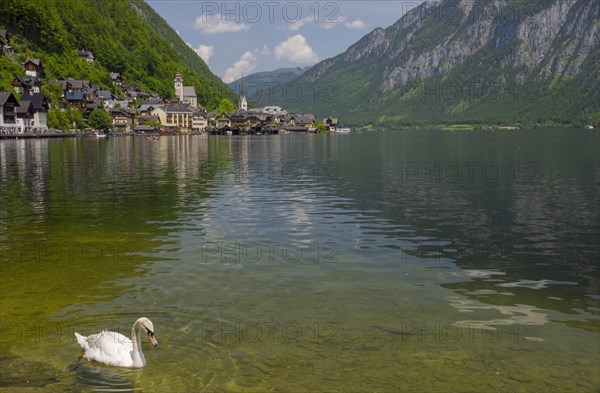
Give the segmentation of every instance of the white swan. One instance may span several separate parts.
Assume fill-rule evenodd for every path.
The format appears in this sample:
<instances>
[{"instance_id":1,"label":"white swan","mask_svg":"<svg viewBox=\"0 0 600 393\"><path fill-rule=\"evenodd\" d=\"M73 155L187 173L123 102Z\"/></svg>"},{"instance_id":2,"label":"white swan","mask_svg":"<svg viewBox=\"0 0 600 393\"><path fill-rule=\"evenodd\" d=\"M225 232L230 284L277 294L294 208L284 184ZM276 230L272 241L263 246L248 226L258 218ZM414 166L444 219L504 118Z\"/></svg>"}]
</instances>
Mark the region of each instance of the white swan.
<instances>
[{"instance_id":1,"label":"white swan","mask_svg":"<svg viewBox=\"0 0 600 393\"><path fill-rule=\"evenodd\" d=\"M145 367L146 361L142 351L141 338L141 332L147 334L153 346L157 346L158 343L154 335L154 330L152 322L147 318L143 317L134 322L132 329L132 340L117 332L105 331L85 337L75 332L76 340L85 351L83 358L113 366L128 367Z\"/></svg>"}]
</instances>

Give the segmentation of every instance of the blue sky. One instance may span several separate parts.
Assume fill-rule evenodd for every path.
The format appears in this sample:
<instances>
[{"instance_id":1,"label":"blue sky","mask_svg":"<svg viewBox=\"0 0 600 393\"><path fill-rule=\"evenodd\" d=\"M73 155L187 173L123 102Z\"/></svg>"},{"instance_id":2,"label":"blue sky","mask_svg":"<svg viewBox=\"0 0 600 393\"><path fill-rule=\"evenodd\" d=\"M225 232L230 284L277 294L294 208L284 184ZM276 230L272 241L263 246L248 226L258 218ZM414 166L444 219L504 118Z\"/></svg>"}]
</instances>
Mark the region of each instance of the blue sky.
<instances>
[{"instance_id":1,"label":"blue sky","mask_svg":"<svg viewBox=\"0 0 600 393\"><path fill-rule=\"evenodd\" d=\"M188 0L146 0L208 64L212 71L226 82L238 79L242 73L246 75L255 72L272 70L283 67L308 66L341 53L362 37L377 27L386 27L394 23L407 11L419 5L423 0L402 0L372 1L365 0L337 1L210 1Z\"/></svg>"}]
</instances>

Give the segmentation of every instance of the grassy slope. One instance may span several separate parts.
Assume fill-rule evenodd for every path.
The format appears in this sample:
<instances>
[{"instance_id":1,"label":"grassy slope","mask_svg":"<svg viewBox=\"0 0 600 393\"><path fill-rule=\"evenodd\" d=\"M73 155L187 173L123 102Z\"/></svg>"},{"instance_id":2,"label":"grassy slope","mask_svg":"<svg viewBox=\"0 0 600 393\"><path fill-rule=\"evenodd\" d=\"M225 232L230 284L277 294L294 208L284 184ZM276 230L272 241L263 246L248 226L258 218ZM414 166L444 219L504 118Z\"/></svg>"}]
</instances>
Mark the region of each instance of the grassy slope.
<instances>
[{"instance_id":1,"label":"grassy slope","mask_svg":"<svg viewBox=\"0 0 600 393\"><path fill-rule=\"evenodd\" d=\"M27 57L39 57L45 63L48 78L65 77L87 79L107 87L112 84L108 72L121 72L126 82L132 82L149 91L168 97L174 97L173 79L176 72L182 72L186 85L194 85L201 104L214 108L223 96L235 100L235 95L219 78L212 74L206 65L150 7L141 0L104 0L100 1L86 0L67 1L61 0L3 0L0 4L0 24L16 36L14 48L23 55L15 60L19 63ZM93 51L96 63L90 64L78 59L78 48ZM15 75L3 72L0 76L0 85L5 86ZM4 58L0 65L2 71L8 67Z\"/></svg>"}]
</instances>

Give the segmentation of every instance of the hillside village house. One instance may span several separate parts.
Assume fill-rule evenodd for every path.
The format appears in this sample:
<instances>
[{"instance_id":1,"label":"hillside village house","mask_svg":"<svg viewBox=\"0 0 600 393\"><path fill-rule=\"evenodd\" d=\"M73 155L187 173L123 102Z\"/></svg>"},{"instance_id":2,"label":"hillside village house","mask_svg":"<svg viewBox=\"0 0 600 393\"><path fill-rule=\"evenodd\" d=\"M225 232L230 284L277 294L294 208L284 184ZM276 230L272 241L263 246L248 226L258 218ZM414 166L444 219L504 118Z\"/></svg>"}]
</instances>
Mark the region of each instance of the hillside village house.
<instances>
[{"instance_id":1,"label":"hillside village house","mask_svg":"<svg viewBox=\"0 0 600 393\"><path fill-rule=\"evenodd\" d=\"M118 73L110 73L110 76L112 81L114 85L119 86L119 87L123 85L123 80L120 74Z\"/></svg>"},{"instance_id":2,"label":"hillside village house","mask_svg":"<svg viewBox=\"0 0 600 393\"><path fill-rule=\"evenodd\" d=\"M39 59L29 59L23 64L25 71L26 75L34 77L45 78L45 72L44 67L41 60Z\"/></svg>"},{"instance_id":3,"label":"hillside village house","mask_svg":"<svg viewBox=\"0 0 600 393\"><path fill-rule=\"evenodd\" d=\"M78 54L79 54L80 59L82 59L89 63L95 62L94 61L94 57L92 53L92 52L84 50L80 50Z\"/></svg>"},{"instance_id":4,"label":"hillside village house","mask_svg":"<svg viewBox=\"0 0 600 393\"><path fill-rule=\"evenodd\" d=\"M15 77L11 83L17 93L39 93L41 88L41 78L34 76L19 76Z\"/></svg>"}]
</instances>

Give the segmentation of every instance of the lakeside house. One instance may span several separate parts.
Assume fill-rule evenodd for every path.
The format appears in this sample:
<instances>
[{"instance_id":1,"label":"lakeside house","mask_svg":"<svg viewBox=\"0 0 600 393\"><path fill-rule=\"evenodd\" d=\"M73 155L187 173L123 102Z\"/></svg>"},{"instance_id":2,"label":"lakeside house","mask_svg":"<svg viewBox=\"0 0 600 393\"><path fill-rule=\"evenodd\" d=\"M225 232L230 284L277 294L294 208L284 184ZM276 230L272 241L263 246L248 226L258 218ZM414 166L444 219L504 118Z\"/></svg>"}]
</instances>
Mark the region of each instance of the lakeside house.
<instances>
[{"instance_id":1,"label":"lakeside house","mask_svg":"<svg viewBox=\"0 0 600 393\"><path fill-rule=\"evenodd\" d=\"M123 107L121 108L113 108L109 110L113 118L113 126L116 131L125 133L134 131L136 124L136 119L137 115L136 110L132 108Z\"/></svg>"},{"instance_id":2,"label":"lakeside house","mask_svg":"<svg viewBox=\"0 0 600 393\"><path fill-rule=\"evenodd\" d=\"M337 128L339 124L339 119L334 117L330 117L323 119L323 124L325 127L326 132L336 132Z\"/></svg>"},{"instance_id":3,"label":"lakeside house","mask_svg":"<svg viewBox=\"0 0 600 393\"><path fill-rule=\"evenodd\" d=\"M0 92L0 127L5 128L10 128L16 130L16 124L17 114L16 109L19 105L18 101L12 93L8 92Z\"/></svg>"},{"instance_id":4,"label":"lakeside house","mask_svg":"<svg viewBox=\"0 0 600 393\"><path fill-rule=\"evenodd\" d=\"M21 100L17 100L15 96L9 92L0 92L0 129L4 132L15 134L24 133L34 131L43 131L47 130L47 114L49 107L48 98L42 93L24 93Z\"/></svg>"},{"instance_id":5,"label":"lakeside house","mask_svg":"<svg viewBox=\"0 0 600 393\"><path fill-rule=\"evenodd\" d=\"M33 111L33 118L32 127L39 130L44 130L48 128L47 123L47 114L50 107L49 100L45 94L40 92L35 93L24 93L22 96L22 100L30 101Z\"/></svg>"},{"instance_id":6,"label":"lakeside house","mask_svg":"<svg viewBox=\"0 0 600 393\"><path fill-rule=\"evenodd\" d=\"M316 131L314 115L308 114L291 114L279 106L271 106L248 109L246 98L242 87L237 111L218 116L216 110L209 113L198 105L198 100L194 86L185 86L182 75L177 72L173 81L177 100L161 99L157 94L150 94L131 84L125 84L120 74L113 72L109 75L113 84L119 87L119 95L88 80L61 78L46 82L59 86L62 93L57 105L62 110L75 110L80 112L85 122L89 121L89 116L94 110L103 109L111 114L113 120L112 129L124 133L142 130L147 132L151 130L178 133L225 131L231 131L236 134L273 133L288 131L311 132ZM6 92L2 95L2 128L5 133L10 126L10 133L22 133L47 129L47 114L49 110L49 99L40 91L45 77L44 63L39 59L31 58L23 63L25 75L14 77L11 84L17 93L16 96ZM85 50L79 50L79 57L89 62L94 62L94 54ZM5 46L8 42L8 33L0 36L0 42ZM131 106L140 99L143 100L137 109Z\"/></svg>"},{"instance_id":7,"label":"lakeside house","mask_svg":"<svg viewBox=\"0 0 600 393\"><path fill-rule=\"evenodd\" d=\"M200 133L205 132L208 127L208 118L205 112L196 111L193 115L192 122L192 131L194 132L198 132Z\"/></svg>"},{"instance_id":8,"label":"lakeside house","mask_svg":"<svg viewBox=\"0 0 600 393\"><path fill-rule=\"evenodd\" d=\"M25 100L19 100L18 103L19 104L16 108L16 126L19 130L19 133L29 132L33 127L34 110L31 101Z\"/></svg>"}]
</instances>

